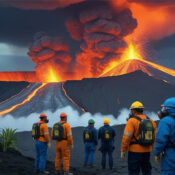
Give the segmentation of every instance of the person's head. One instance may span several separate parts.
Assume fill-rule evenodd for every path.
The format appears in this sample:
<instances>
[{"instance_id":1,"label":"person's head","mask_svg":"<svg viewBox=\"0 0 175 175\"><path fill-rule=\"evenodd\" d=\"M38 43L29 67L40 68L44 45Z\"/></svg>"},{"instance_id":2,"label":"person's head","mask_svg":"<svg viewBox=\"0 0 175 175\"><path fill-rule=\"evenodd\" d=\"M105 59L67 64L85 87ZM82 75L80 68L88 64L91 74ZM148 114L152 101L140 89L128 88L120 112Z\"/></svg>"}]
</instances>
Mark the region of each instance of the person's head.
<instances>
[{"instance_id":1,"label":"person's head","mask_svg":"<svg viewBox=\"0 0 175 175\"><path fill-rule=\"evenodd\" d=\"M107 118L105 118L104 121L104 125L109 125L110 124L110 120Z\"/></svg>"},{"instance_id":2,"label":"person's head","mask_svg":"<svg viewBox=\"0 0 175 175\"><path fill-rule=\"evenodd\" d=\"M88 122L88 125L92 127L94 127L95 121L92 119L91 118Z\"/></svg>"},{"instance_id":3,"label":"person's head","mask_svg":"<svg viewBox=\"0 0 175 175\"><path fill-rule=\"evenodd\" d=\"M162 105L160 106L162 107L161 111L158 111L158 115L160 119L161 119L166 116L170 115L175 116L175 97L171 97L171 98L166 99Z\"/></svg>"},{"instance_id":4,"label":"person's head","mask_svg":"<svg viewBox=\"0 0 175 175\"><path fill-rule=\"evenodd\" d=\"M46 123L48 123L50 121L47 119L47 115L45 113L41 113L40 116L40 120Z\"/></svg>"},{"instance_id":5,"label":"person's head","mask_svg":"<svg viewBox=\"0 0 175 175\"><path fill-rule=\"evenodd\" d=\"M142 102L136 101L133 103L132 104L130 108L132 115L141 114L143 114L144 108L143 104L141 103Z\"/></svg>"},{"instance_id":6,"label":"person's head","mask_svg":"<svg viewBox=\"0 0 175 175\"><path fill-rule=\"evenodd\" d=\"M60 114L60 117L61 121L67 121L67 114L63 112L63 113Z\"/></svg>"}]
</instances>

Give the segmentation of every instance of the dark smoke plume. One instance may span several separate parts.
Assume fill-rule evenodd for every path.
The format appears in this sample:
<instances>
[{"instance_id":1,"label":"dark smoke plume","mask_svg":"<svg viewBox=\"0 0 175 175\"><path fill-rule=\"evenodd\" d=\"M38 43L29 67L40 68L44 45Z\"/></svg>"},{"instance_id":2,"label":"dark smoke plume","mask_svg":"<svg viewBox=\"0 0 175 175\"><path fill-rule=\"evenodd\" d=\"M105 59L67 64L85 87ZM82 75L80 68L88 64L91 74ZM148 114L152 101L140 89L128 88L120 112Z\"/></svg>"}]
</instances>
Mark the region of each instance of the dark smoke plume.
<instances>
[{"instance_id":1,"label":"dark smoke plume","mask_svg":"<svg viewBox=\"0 0 175 175\"><path fill-rule=\"evenodd\" d=\"M45 33L44 32L40 32L36 34L35 34L33 42L30 47L29 50L28 54L32 60L33 62L37 64L35 68L37 73L38 72L43 71L43 69L46 69L49 65L57 69L55 70L61 70L61 72L63 72L68 69L68 66L72 59L69 53L69 46L63 39L59 38L53 38L49 36Z\"/></svg>"},{"instance_id":2,"label":"dark smoke plume","mask_svg":"<svg viewBox=\"0 0 175 175\"><path fill-rule=\"evenodd\" d=\"M77 63L84 67L92 76L97 76L102 72L105 67L110 61L118 59L122 51L126 46L126 44L123 37L133 32L137 25L136 19L133 19L132 15L129 9L124 10L119 12L113 12L110 7L101 5L96 6L88 8L88 7L80 11L80 13L73 18L68 19L65 25L70 34L72 38L78 40L82 40L81 47L80 45L81 50L76 56Z\"/></svg>"}]
</instances>

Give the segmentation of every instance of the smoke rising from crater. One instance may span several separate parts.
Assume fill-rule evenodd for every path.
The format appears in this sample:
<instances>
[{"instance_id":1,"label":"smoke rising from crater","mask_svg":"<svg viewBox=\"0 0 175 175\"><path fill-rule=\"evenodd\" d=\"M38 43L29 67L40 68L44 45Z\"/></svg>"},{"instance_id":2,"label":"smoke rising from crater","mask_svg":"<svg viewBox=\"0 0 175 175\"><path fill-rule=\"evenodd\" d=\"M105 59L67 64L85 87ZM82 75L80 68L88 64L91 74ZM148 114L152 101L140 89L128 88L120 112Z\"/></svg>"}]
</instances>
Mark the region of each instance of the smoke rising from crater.
<instances>
[{"instance_id":1,"label":"smoke rising from crater","mask_svg":"<svg viewBox=\"0 0 175 175\"><path fill-rule=\"evenodd\" d=\"M64 73L66 69L67 71L70 63L72 59L69 53L69 46L67 42L61 38L54 38L49 36L45 33L44 32L40 32L35 34L33 41L30 46L28 54L32 60L36 65L35 69L37 73L40 77L40 79L44 79L45 74L43 73L48 73L48 69L53 68L59 75L61 72Z\"/></svg>"},{"instance_id":2,"label":"smoke rising from crater","mask_svg":"<svg viewBox=\"0 0 175 175\"><path fill-rule=\"evenodd\" d=\"M89 77L97 77L101 74L103 70L111 61L119 59L122 52L126 47L126 44L123 38L127 35L133 32L137 25L136 20L132 16L130 9L125 9L121 11L113 11L107 4L105 7L103 2L101 4L94 7L90 6L81 10L79 14L77 14L66 21L65 25L67 29L70 33L70 36L74 39L81 41L80 49L81 48L80 52L76 54L77 68L81 70L86 71Z\"/></svg>"}]
</instances>

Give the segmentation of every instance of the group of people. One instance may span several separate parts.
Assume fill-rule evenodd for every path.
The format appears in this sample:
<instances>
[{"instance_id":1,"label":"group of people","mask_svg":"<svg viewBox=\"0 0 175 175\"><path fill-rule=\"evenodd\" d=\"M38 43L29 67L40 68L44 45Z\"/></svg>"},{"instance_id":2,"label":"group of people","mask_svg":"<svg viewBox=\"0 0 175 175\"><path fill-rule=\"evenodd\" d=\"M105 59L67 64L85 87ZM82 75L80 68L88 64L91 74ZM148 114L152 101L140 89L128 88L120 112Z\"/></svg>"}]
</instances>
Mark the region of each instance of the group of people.
<instances>
[{"instance_id":1,"label":"group of people","mask_svg":"<svg viewBox=\"0 0 175 175\"><path fill-rule=\"evenodd\" d=\"M133 102L130 108L131 112L129 116L125 127L121 144L121 159L125 160L125 153L128 152L128 175L139 175L141 169L143 175L151 175L151 171L152 167L150 161L150 154L154 147L155 160L157 164L161 164L161 175L175 175L175 97L168 98L163 104L162 109L158 113L159 118L161 119L158 126L158 130L155 122L147 116L143 114L144 108L143 104L140 101ZM99 149L102 154L101 166L104 170L106 167L106 156L109 155L109 168L113 169L113 152L115 148L114 139L116 135L114 128L111 128L109 118L104 118L104 125L97 131L94 126L95 122L92 118L88 122L88 126L84 128L83 134L84 148L84 167L94 167L94 155L98 144L98 140L101 140L101 145ZM60 113L60 121L53 126L51 134L52 140L56 140L56 152L55 167L57 174L61 174L61 160L63 160L63 165L64 175L72 175L69 171L70 149L73 148L73 140L71 128L67 121L67 113ZM40 122L33 124L32 135L34 137L36 149L36 154L35 165L36 173L45 174L49 174L45 169L47 153L47 148L50 147L50 141L48 128L46 123L48 122L46 114L40 114Z\"/></svg>"}]
</instances>

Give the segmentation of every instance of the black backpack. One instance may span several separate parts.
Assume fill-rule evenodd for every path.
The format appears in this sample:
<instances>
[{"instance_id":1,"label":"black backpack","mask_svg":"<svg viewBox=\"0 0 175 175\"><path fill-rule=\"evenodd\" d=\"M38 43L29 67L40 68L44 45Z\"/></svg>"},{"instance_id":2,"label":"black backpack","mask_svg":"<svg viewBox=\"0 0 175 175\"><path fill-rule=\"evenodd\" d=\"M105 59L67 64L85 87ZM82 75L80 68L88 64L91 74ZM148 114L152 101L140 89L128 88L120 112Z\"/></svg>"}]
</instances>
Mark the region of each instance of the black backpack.
<instances>
[{"instance_id":1,"label":"black backpack","mask_svg":"<svg viewBox=\"0 0 175 175\"><path fill-rule=\"evenodd\" d=\"M86 142L93 142L94 140L94 134L92 129L88 128L87 127L84 131L84 135L83 135L85 143Z\"/></svg>"},{"instance_id":2,"label":"black backpack","mask_svg":"<svg viewBox=\"0 0 175 175\"><path fill-rule=\"evenodd\" d=\"M58 123L54 124L53 129L53 140L62 141L60 140L65 140L68 139L63 137L64 133L64 129L62 125L66 123L65 122L63 123Z\"/></svg>"},{"instance_id":3,"label":"black backpack","mask_svg":"<svg viewBox=\"0 0 175 175\"><path fill-rule=\"evenodd\" d=\"M109 129L110 128L106 127L102 130L102 139L103 141L108 142L112 140L112 134Z\"/></svg>"},{"instance_id":4,"label":"black backpack","mask_svg":"<svg viewBox=\"0 0 175 175\"><path fill-rule=\"evenodd\" d=\"M32 137L35 139L39 139L41 137L45 137L42 135L40 135L40 128L41 124L44 124L42 123L34 123L32 127Z\"/></svg>"},{"instance_id":5,"label":"black backpack","mask_svg":"<svg viewBox=\"0 0 175 175\"><path fill-rule=\"evenodd\" d=\"M131 142L130 145L135 144L139 144L143 146L149 146L154 144L154 129L153 124L149 118L149 117L146 116L146 119L143 119L143 120L136 116L133 116L129 118L134 118L140 121L139 130L139 137L138 141L134 135L132 136L135 138L136 142Z\"/></svg>"}]
</instances>

